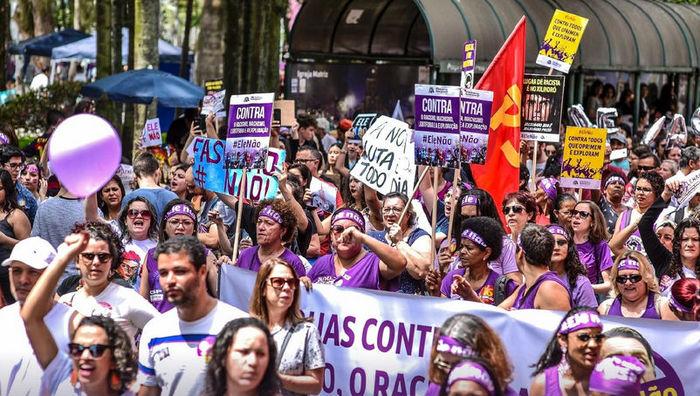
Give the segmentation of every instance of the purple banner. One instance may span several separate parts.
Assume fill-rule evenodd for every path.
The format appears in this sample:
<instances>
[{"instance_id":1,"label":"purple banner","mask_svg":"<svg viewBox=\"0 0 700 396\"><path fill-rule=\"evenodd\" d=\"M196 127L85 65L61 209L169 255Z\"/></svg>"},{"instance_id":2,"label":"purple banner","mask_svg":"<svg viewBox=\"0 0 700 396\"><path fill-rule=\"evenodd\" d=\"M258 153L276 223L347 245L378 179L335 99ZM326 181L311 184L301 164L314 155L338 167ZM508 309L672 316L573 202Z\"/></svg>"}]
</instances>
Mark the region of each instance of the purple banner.
<instances>
[{"instance_id":1,"label":"purple banner","mask_svg":"<svg viewBox=\"0 0 700 396\"><path fill-rule=\"evenodd\" d=\"M454 168L458 168L460 153L459 146L459 95L460 91L458 86L444 86L415 84L415 130L414 134L415 150L415 160L417 165L423 165Z\"/></svg>"},{"instance_id":2,"label":"purple banner","mask_svg":"<svg viewBox=\"0 0 700 396\"><path fill-rule=\"evenodd\" d=\"M484 164L486 160L491 114L491 110L493 99L493 92L489 91L473 90L463 90L460 100L460 123L461 159L462 163L467 163Z\"/></svg>"},{"instance_id":3,"label":"purple banner","mask_svg":"<svg viewBox=\"0 0 700 396\"><path fill-rule=\"evenodd\" d=\"M265 94L235 95L231 96L226 144L225 150L226 156L226 168L233 169L264 169L269 142L274 96L273 92Z\"/></svg>"}]
</instances>

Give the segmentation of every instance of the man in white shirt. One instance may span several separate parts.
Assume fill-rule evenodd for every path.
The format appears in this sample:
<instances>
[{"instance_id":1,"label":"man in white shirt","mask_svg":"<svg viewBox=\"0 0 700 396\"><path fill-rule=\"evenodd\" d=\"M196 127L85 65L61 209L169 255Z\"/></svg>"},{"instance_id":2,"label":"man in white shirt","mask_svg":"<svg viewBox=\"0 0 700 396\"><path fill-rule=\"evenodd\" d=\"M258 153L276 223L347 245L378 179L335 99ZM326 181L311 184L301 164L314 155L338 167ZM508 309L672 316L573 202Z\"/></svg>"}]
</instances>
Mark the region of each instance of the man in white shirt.
<instances>
[{"instance_id":1,"label":"man in white shirt","mask_svg":"<svg viewBox=\"0 0 700 396\"><path fill-rule=\"evenodd\" d=\"M206 286L207 272L205 247L193 236L180 236L168 240L158 246L155 254L157 259L161 285L165 296L176 308L149 322L144 328L140 341L138 383L141 385L139 395L199 395L204 388L205 372L217 335L226 323L237 318L250 316L246 313L208 295Z\"/></svg>"},{"instance_id":2,"label":"man in white shirt","mask_svg":"<svg viewBox=\"0 0 700 396\"><path fill-rule=\"evenodd\" d=\"M2 262L2 266L9 267L11 290L17 302L0 309L0 326L2 326L3 346L0 350L0 395L28 395L39 394L42 371L27 337L23 321L20 315L20 309L30 292L41 275L53 260L57 253L50 243L38 237L32 237L21 241L15 245L9 258ZM74 326L80 318L75 311L63 304L55 304L44 318L59 348L67 352L71 334Z\"/></svg>"}]
</instances>

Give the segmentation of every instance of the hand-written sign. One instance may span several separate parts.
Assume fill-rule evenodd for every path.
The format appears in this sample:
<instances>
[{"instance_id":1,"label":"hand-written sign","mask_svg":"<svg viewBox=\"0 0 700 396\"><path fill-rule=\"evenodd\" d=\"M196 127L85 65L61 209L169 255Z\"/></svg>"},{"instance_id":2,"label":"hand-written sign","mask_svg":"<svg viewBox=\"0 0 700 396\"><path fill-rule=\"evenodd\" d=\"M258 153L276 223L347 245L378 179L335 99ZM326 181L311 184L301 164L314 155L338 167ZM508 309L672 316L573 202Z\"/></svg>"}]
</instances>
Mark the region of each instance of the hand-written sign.
<instances>
[{"instance_id":1,"label":"hand-written sign","mask_svg":"<svg viewBox=\"0 0 700 396\"><path fill-rule=\"evenodd\" d=\"M387 194L391 192L400 192L408 195L413 191L415 168L413 160L414 148L411 139L411 131L406 123L382 115L374 123L365 134L362 140L364 149L361 157L351 171L351 175L367 186L382 194Z\"/></svg>"},{"instance_id":2,"label":"hand-written sign","mask_svg":"<svg viewBox=\"0 0 700 396\"><path fill-rule=\"evenodd\" d=\"M158 117L157 118L147 120L143 130L142 138L143 142L143 147L162 146L162 139L161 130Z\"/></svg>"},{"instance_id":3,"label":"hand-written sign","mask_svg":"<svg viewBox=\"0 0 700 396\"><path fill-rule=\"evenodd\" d=\"M599 189L602 175L601 171L604 161L607 130L602 128L589 128L567 127L564 143L564 151L560 182L561 187L592 189Z\"/></svg>"},{"instance_id":4,"label":"hand-written sign","mask_svg":"<svg viewBox=\"0 0 700 396\"><path fill-rule=\"evenodd\" d=\"M205 189L230 195L237 195L243 170L229 169L224 166L225 159L224 152L225 142L221 140L198 137L194 143L194 157L193 172L195 184ZM279 184L273 172L282 172L282 167L286 157L286 151L270 148L268 152L267 160L265 169L255 169L247 171L245 197L250 200L257 201L267 198L273 198L277 195Z\"/></svg>"},{"instance_id":5,"label":"hand-written sign","mask_svg":"<svg viewBox=\"0 0 700 396\"><path fill-rule=\"evenodd\" d=\"M550 24L537 56L536 63L545 67L552 68L564 73L568 73L572 64L582 36L588 22L588 19L569 13L560 10L556 10L550 22Z\"/></svg>"}]
</instances>

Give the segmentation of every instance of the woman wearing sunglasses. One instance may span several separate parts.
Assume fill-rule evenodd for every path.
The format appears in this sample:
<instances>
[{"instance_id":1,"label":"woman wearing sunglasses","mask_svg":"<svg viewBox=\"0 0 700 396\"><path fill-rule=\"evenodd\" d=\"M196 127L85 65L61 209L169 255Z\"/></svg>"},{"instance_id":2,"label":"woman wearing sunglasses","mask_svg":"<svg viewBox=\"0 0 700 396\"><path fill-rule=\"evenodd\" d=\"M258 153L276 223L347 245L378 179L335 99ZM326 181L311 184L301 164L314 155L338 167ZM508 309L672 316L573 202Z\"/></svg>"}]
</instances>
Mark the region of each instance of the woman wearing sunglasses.
<instances>
[{"instance_id":1,"label":"woman wearing sunglasses","mask_svg":"<svg viewBox=\"0 0 700 396\"><path fill-rule=\"evenodd\" d=\"M627 251L618 257L611 271L611 276L614 281L611 292L611 298L601 303L598 309L599 313L603 315L630 317L638 317L650 319L661 319L661 306L667 303L659 294L659 287L650 264L644 255L635 251Z\"/></svg>"},{"instance_id":2,"label":"woman wearing sunglasses","mask_svg":"<svg viewBox=\"0 0 700 396\"><path fill-rule=\"evenodd\" d=\"M41 380L42 394L73 395L133 395L129 388L137 374L136 357L132 347L132 340L112 318L97 316L83 318L78 325L68 347L70 355L66 355L55 342L44 320L52 305L53 291L67 264L79 254L84 251L90 250L94 240L86 231L66 237L64 245L50 266L46 269L33 288L26 300L21 312L34 353L44 372Z\"/></svg>"},{"instance_id":3,"label":"woman wearing sunglasses","mask_svg":"<svg viewBox=\"0 0 700 396\"><path fill-rule=\"evenodd\" d=\"M579 201L572 211L572 221L573 239L581 262L586 268L589 280L593 286L593 290L599 294L605 294L609 292L610 286L610 269L613 264L610 249L607 242L608 235L604 217L598 206L591 201ZM599 284L599 278L603 279Z\"/></svg>"},{"instance_id":4,"label":"woman wearing sunglasses","mask_svg":"<svg viewBox=\"0 0 700 396\"><path fill-rule=\"evenodd\" d=\"M503 212L507 225L510 230L510 236L513 241L517 243L518 237L524 228L529 223L534 223L537 211L535 198L528 192L524 191L520 191L507 194L503 201Z\"/></svg>"},{"instance_id":5,"label":"woman wearing sunglasses","mask_svg":"<svg viewBox=\"0 0 700 396\"><path fill-rule=\"evenodd\" d=\"M570 310L560 323L543 354L535 365L535 369L529 391L529 396L559 396L571 394L584 395L589 395L588 381L598 361L602 345L605 338L603 334L603 325L598 315L593 308L585 307L577 307Z\"/></svg>"},{"instance_id":6,"label":"woman wearing sunglasses","mask_svg":"<svg viewBox=\"0 0 700 396\"><path fill-rule=\"evenodd\" d=\"M661 195L664 189L664 179L655 171L647 171L641 173L634 187L634 207L626 210L620 214L615 228L615 232L611 241L613 245L618 244L624 245L625 249L635 250L644 252L644 247L638 227L639 222L644 214Z\"/></svg>"},{"instance_id":7,"label":"woman wearing sunglasses","mask_svg":"<svg viewBox=\"0 0 700 396\"><path fill-rule=\"evenodd\" d=\"M281 258L270 258L259 268L250 305L250 314L265 323L270 330L278 351L278 360L275 364L281 383L283 395L316 394L321 392L325 365L324 351L317 328L312 322L304 318L300 309L300 281L294 267Z\"/></svg>"},{"instance_id":8,"label":"woman wearing sunglasses","mask_svg":"<svg viewBox=\"0 0 700 396\"><path fill-rule=\"evenodd\" d=\"M135 196L127 202L118 219L118 224L124 246L125 252L134 252L140 257L139 263L145 262L146 254L148 251L156 246L158 239L158 225L154 217L155 209L151 203L146 198L139 196ZM134 288L138 289L138 284L134 284Z\"/></svg>"},{"instance_id":9,"label":"woman wearing sunglasses","mask_svg":"<svg viewBox=\"0 0 700 396\"><path fill-rule=\"evenodd\" d=\"M365 234L365 219L359 211L347 207L336 210L332 216L331 223L331 242L335 252L319 258L307 275L311 282L332 284L344 287L358 287L379 290L387 290L391 280L399 276L406 267L406 259L396 248L391 246ZM370 251L365 250L363 246L367 247Z\"/></svg>"},{"instance_id":10,"label":"woman wearing sunglasses","mask_svg":"<svg viewBox=\"0 0 700 396\"><path fill-rule=\"evenodd\" d=\"M570 235L564 228L557 224L552 224L546 227L554 237L555 243L551 261L549 266L550 270L556 273L569 289L571 296L573 306L582 306L597 307L598 305L590 280L586 276L586 270L579 260L578 253Z\"/></svg>"}]
</instances>

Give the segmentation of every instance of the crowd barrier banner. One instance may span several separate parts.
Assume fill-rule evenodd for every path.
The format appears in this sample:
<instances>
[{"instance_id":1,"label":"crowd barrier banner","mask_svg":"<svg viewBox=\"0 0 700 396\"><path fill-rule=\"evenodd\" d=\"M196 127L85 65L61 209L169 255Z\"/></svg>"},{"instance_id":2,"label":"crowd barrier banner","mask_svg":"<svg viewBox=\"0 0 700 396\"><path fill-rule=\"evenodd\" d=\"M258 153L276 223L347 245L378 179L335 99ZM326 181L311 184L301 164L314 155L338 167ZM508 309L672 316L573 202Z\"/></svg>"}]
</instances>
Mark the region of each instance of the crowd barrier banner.
<instances>
[{"instance_id":1,"label":"crowd barrier banner","mask_svg":"<svg viewBox=\"0 0 700 396\"><path fill-rule=\"evenodd\" d=\"M427 389L427 372L434 331L450 316L457 313L471 313L479 316L494 328L504 342L515 370L512 388L526 396L532 370L530 366L536 362L564 314L551 311L528 310L507 312L487 305L462 301L338 287L327 285L315 285L311 293L302 289L302 310L306 316L313 316L324 345L327 364L324 377L323 394L344 395L423 395ZM655 352L656 380L643 384L640 396L699 395L700 388L700 325L696 323L610 317L604 317L605 331L619 326L632 327L639 331L650 343ZM222 268L220 288L221 300L247 311L256 273L225 264Z\"/></svg>"}]
</instances>

